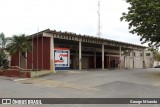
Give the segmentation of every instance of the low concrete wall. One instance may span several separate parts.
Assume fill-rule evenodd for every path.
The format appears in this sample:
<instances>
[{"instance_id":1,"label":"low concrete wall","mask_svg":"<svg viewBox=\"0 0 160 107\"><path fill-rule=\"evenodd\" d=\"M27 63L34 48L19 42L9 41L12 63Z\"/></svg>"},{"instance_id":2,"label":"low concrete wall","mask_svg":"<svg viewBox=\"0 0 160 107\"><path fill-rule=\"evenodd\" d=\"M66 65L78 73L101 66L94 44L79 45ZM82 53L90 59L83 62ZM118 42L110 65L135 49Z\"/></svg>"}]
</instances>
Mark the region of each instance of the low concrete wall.
<instances>
[{"instance_id":1,"label":"low concrete wall","mask_svg":"<svg viewBox=\"0 0 160 107\"><path fill-rule=\"evenodd\" d=\"M37 77L51 73L51 71L50 70L44 71L31 71L27 70L29 71L25 70L24 71L17 69L8 69L4 71L0 70L0 76L14 77L23 78L32 78Z\"/></svg>"},{"instance_id":2,"label":"low concrete wall","mask_svg":"<svg viewBox=\"0 0 160 107\"><path fill-rule=\"evenodd\" d=\"M153 66L154 67L158 65L160 65L160 61L154 61Z\"/></svg>"},{"instance_id":3,"label":"low concrete wall","mask_svg":"<svg viewBox=\"0 0 160 107\"><path fill-rule=\"evenodd\" d=\"M8 69L4 71L1 70L0 72L0 76L14 77L26 78L30 78L31 76L30 72L27 71L23 72L19 71L21 70L15 69Z\"/></svg>"}]
</instances>

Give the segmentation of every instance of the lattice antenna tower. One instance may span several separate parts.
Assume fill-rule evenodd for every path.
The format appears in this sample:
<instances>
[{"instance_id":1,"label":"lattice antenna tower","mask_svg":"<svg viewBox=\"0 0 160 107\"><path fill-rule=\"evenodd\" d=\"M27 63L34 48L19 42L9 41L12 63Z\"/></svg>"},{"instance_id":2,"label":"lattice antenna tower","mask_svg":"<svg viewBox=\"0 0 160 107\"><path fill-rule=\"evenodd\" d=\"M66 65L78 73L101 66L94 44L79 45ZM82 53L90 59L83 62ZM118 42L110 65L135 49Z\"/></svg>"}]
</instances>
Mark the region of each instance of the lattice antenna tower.
<instances>
[{"instance_id":1,"label":"lattice antenna tower","mask_svg":"<svg viewBox=\"0 0 160 107\"><path fill-rule=\"evenodd\" d=\"M100 12L100 1L98 1L98 12L97 10L98 18L98 30L97 34L100 39L101 36L101 24L100 15L101 17Z\"/></svg>"}]
</instances>

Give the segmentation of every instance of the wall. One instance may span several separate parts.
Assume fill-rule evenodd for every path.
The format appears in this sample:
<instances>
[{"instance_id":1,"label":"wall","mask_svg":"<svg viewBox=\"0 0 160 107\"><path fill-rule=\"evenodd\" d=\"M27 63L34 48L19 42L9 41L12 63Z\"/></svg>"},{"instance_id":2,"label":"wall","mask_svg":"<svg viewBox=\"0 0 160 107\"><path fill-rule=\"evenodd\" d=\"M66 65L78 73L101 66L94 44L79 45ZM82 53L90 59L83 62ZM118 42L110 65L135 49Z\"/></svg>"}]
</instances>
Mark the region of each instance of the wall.
<instances>
[{"instance_id":1,"label":"wall","mask_svg":"<svg viewBox=\"0 0 160 107\"><path fill-rule=\"evenodd\" d=\"M27 52L27 69L32 69L32 52Z\"/></svg>"},{"instance_id":2,"label":"wall","mask_svg":"<svg viewBox=\"0 0 160 107\"><path fill-rule=\"evenodd\" d=\"M50 38L48 37L44 37L43 40L43 69L46 70L50 70Z\"/></svg>"},{"instance_id":3,"label":"wall","mask_svg":"<svg viewBox=\"0 0 160 107\"><path fill-rule=\"evenodd\" d=\"M26 58L24 56L20 55L20 68L26 69Z\"/></svg>"},{"instance_id":4,"label":"wall","mask_svg":"<svg viewBox=\"0 0 160 107\"><path fill-rule=\"evenodd\" d=\"M88 69L89 67L89 58L87 56L83 56L82 59L82 68L84 69Z\"/></svg>"},{"instance_id":5,"label":"wall","mask_svg":"<svg viewBox=\"0 0 160 107\"><path fill-rule=\"evenodd\" d=\"M134 59L134 68L143 68L143 60L142 51L133 51L135 52Z\"/></svg>"},{"instance_id":6,"label":"wall","mask_svg":"<svg viewBox=\"0 0 160 107\"><path fill-rule=\"evenodd\" d=\"M19 52L16 52L15 54L11 56L11 66L19 66Z\"/></svg>"},{"instance_id":7,"label":"wall","mask_svg":"<svg viewBox=\"0 0 160 107\"><path fill-rule=\"evenodd\" d=\"M42 43L43 45L42 41L43 43L42 37L39 37L38 40L38 69L43 69L43 65L42 61L44 58L42 57L43 51ZM46 45L45 43L44 45ZM49 44L49 46L50 46L50 45Z\"/></svg>"},{"instance_id":8,"label":"wall","mask_svg":"<svg viewBox=\"0 0 160 107\"><path fill-rule=\"evenodd\" d=\"M37 69L38 68L37 65L38 60L37 59L37 54L38 56L37 51L38 51L37 44L37 38L34 38L33 41L33 69Z\"/></svg>"},{"instance_id":9,"label":"wall","mask_svg":"<svg viewBox=\"0 0 160 107\"><path fill-rule=\"evenodd\" d=\"M149 68L153 67L154 60L153 59L153 53L150 51L146 51L144 52L145 56L145 59L144 57L145 61L145 68ZM147 53L151 54L149 55L151 56L147 56Z\"/></svg>"},{"instance_id":10,"label":"wall","mask_svg":"<svg viewBox=\"0 0 160 107\"><path fill-rule=\"evenodd\" d=\"M37 69L50 70L50 37L43 37L43 41L41 36L40 38L39 36L38 41L36 37L33 41L33 69ZM31 65L31 64L28 65L30 69ZM28 55L31 57L32 57L32 55Z\"/></svg>"},{"instance_id":11,"label":"wall","mask_svg":"<svg viewBox=\"0 0 160 107\"><path fill-rule=\"evenodd\" d=\"M22 66L20 67L27 69L25 68L29 69L32 69L32 63L33 65L33 69L37 69L50 70L50 37L43 37L43 39L42 41L42 37L37 38L39 39L35 38L33 40L33 52L28 52L27 53L27 64L24 63L24 61L20 64L24 66ZM12 56L11 59L11 66L19 66L19 54L18 52ZM41 42L43 41L43 43ZM33 62L32 60L33 58ZM33 56L32 54L33 53Z\"/></svg>"},{"instance_id":12,"label":"wall","mask_svg":"<svg viewBox=\"0 0 160 107\"><path fill-rule=\"evenodd\" d=\"M121 60L121 67L124 68L132 69L135 68L143 68L143 52L141 51L135 50L133 54L133 51L130 52L130 55L125 55L127 56L122 55ZM144 51L144 56L145 64L145 68L151 68L153 65L153 56L152 52L148 51ZM150 56L146 56L146 53L150 53Z\"/></svg>"}]
</instances>

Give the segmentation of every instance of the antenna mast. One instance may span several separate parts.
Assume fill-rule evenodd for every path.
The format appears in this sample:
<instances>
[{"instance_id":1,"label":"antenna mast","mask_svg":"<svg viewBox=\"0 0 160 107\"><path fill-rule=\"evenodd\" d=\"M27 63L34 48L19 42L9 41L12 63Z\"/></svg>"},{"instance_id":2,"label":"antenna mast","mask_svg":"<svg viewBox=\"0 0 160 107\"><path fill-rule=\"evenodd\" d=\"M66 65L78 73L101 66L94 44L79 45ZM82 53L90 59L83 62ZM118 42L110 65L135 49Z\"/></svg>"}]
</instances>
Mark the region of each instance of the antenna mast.
<instances>
[{"instance_id":1,"label":"antenna mast","mask_svg":"<svg viewBox=\"0 0 160 107\"><path fill-rule=\"evenodd\" d=\"M99 38L101 35L101 30L100 32L101 27L100 22L100 1L98 1L98 13L97 11L98 15L98 33L97 34Z\"/></svg>"}]
</instances>

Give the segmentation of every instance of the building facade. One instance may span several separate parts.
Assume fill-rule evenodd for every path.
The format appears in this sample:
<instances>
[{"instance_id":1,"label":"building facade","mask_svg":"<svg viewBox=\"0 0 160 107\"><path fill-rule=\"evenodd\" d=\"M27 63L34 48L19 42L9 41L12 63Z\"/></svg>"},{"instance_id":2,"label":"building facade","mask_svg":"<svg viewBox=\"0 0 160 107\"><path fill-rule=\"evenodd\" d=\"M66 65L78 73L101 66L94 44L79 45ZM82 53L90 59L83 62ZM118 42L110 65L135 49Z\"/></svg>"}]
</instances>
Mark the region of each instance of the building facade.
<instances>
[{"instance_id":1,"label":"building facade","mask_svg":"<svg viewBox=\"0 0 160 107\"><path fill-rule=\"evenodd\" d=\"M49 29L45 30L29 36L30 40L32 43L32 52L26 52L27 60L18 53L18 52L11 57L11 66L18 66L24 69L41 70L48 70L55 71L56 67L55 61L57 57L55 52L59 52L60 51L55 51L55 49L61 49L62 54L58 53L58 54L60 58L58 66L62 66L60 65L61 62L66 63L62 65L65 66L66 64L69 69L98 69L125 68L146 68L151 67L152 64L150 60L152 59L152 53L147 51L146 50L147 47L142 46L123 42L117 41L101 38L85 35L81 35L74 33L57 31ZM61 59L67 58L65 57L69 58L69 62L68 63ZM69 49L68 53L64 53L68 51L63 51L63 49ZM147 54L148 56L145 55ZM68 55L70 56L65 56Z\"/></svg>"}]
</instances>

